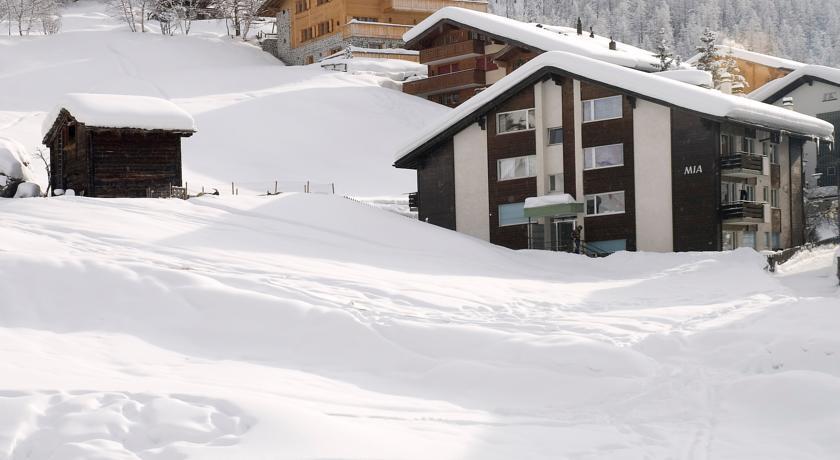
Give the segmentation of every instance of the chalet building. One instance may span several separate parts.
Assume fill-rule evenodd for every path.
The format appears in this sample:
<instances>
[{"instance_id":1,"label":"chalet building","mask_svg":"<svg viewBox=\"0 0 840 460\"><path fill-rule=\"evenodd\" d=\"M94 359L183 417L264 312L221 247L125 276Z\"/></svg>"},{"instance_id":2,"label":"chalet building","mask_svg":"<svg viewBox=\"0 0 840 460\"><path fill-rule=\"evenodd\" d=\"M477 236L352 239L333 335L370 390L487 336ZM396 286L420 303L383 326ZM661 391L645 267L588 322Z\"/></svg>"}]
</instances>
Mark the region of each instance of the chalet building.
<instances>
[{"instance_id":1,"label":"chalet building","mask_svg":"<svg viewBox=\"0 0 840 460\"><path fill-rule=\"evenodd\" d=\"M181 138L191 136L195 131L194 121L188 113L169 101L151 97L93 94L69 94L45 119L43 127L43 144L49 147L51 171L50 184L53 189L73 189L77 195L93 197L146 197L148 189L159 189L182 185Z\"/></svg>"},{"instance_id":2,"label":"chalet building","mask_svg":"<svg viewBox=\"0 0 840 460\"><path fill-rule=\"evenodd\" d=\"M459 105L487 86L491 85L519 66L545 51L565 51L648 72L660 70L660 62L651 52L620 43L584 30L581 23L575 28L525 23L487 13L452 7L439 10L403 35L406 49L419 50L419 63L428 65L428 78L404 83L402 91L453 107Z\"/></svg>"},{"instance_id":3,"label":"chalet building","mask_svg":"<svg viewBox=\"0 0 840 460\"><path fill-rule=\"evenodd\" d=\"M754 90L774 80L784 77L799 68L806 65L800 62L768 55L733 47L722 45L716 47L722 56L732 54L742 75L748 83L747 92ZM698 54L685 61L693 66L702 55Z\"/></svg>"},{"instance_id":4,"label":"chalet building","mask_svg":"<svg viewBox=\"0 0 840 460\"><path fill-rule=\"evenodd\" d=\"M617 250L672 251L720 250L746 246L761 249L790 247L804 242L802 151L804 144L833 138L833 126L824 121L777 107L571 53L546 52L527 63L455 109L397 153L396 167L417 170L419 219L515 249L528 248L568 249L572 230L580 224L588 252L609 253Z\"/></svg>"},{"instance_id":5,"label":"chalet building","mask_svg":"<svg viewBox=\"0 0 840 460\"><path fill-rule=\"evenodd\" d=\"M403 48L402 36L413 26L440 8L453 5L480 11L487 11L487 2L483 0L266 0L259 12L260 16L276 18L277 35L262 42L263 49L270 52L289 65L310 64L352 47L356 57L369 57L411 60L416 62L417 53L407 53Z\"/></svg>"},{"instance_id":6,"label":"chalet building","mask_svg":"<svg viewBox=\"0 0 840 460\"><path fill-rule=\"evenodd\" d=\"M785 107L799 112L825 120L833 124L836 132L840 129L840 69L814 65L806 65L781 78L768 83L749 94L750 99ZM805 150L806 168L806 179L808 187L827 186L837 186L840 182L840 156L830 143L822 143L818 146L813 144L807 145Z\"/></svg>"}]
</instances>

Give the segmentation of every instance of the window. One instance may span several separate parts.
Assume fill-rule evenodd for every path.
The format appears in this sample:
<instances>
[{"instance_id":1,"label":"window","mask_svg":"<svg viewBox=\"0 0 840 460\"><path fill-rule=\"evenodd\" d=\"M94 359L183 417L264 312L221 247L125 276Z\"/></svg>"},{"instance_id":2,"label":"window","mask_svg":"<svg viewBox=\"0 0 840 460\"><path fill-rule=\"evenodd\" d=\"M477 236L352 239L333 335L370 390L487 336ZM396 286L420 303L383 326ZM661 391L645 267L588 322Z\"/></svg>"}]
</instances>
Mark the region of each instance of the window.
<instances>
[{"instance_id":1,"label":"window","mask_svg":"<svg viewBox=\"0 0 840 460\"><path fill-rule=\"evenodd\" d=\"M731 250L735 249L736 240L736 236L735 232L731 231L722 231L722 250Z\"/></svg>"},{"instance_id":2,"label":"window","mask_svg":"<svg viewBox=\"0 0 840 460\"><path fill-rule=\"evenodd\" d=\"M557 127L553 128L548 128L548 145L557 145L563 143L563 131L562 127Z\"/></svg>"},{"instance_id":3,"label":"window","mask_svg":"<svg viewBox=\"0 0 840 460\"><path fill-rule=\"evenodd\" d=\"M765 203L769 202L769 188L765 186L764 188L763 186L763 200Z\"/></svg>"},{"instance_id":4,"label":"window","mask_svg":"<svg viewBox=\"0 0 840 460\"><path fill-rule=\"evenodd\" d=\"M611 167L623 165L623 144L608 145L586 148L584 150L584 169L594 169Z\"/></svg>"},{"instance_id":5,"label":"window","mask_svg":"<svg viewBox=\"0 0 840 460\"><path fill-rule=\"evenodd\" d=\"M516 203L499 205L498 209L499 225L501 227L514 225L527 224L529 219L524 214L524 202Z\"/></svg>"},{"instance_id":6,"label":"window","mask_svg":"<svg viewBox=\"0 0 840 460\"><path fill-rule=\"evenodd\" d=\"M778 208L779 206L779 190L777 189L771 189L770 194L770 201L771 207Z\"/></svg>"},{"instance_id":7,"label":"window","mask_svg":"<svg viewBox=\"0 0 840 460\"><path fill-rule=\"evenodd\" d=\"M744 153L750 154L752 155L756 153L755 144L755 139L748 137L742 137L741 150Z\"/></svg>"},{"instance_id":8,"label":"window","mask_svg":"<svg viewBox=\"0 0 840 460\"><path fill-rule=\"evenodd\" d=\"M498 175L498 181L503 181L507 180L518 179L536 176L536 155L523 156L511 158L501 159L497 161Z\"/></svg>"},{"instance_id":9,"label":"window","mask_svg":"<svg viewBox=\"0 0 840 460\"><path fill-rule=\"evenodd\" d=\"M548 175L548 186L549 192L563 192L564 188L563 179L563 175L561 174Z\"/></svg>"},{"instance_id":10,"label":"window","mask_svg":"<svg viewBox=\"0 0 840 460\"><path fill-rule=\"evenodd\" d=\"M497 133L500 134L528 130L533 130L535 127L535 109L524 109L515 111L501 113L497 114Z\"/></svg>"},{"instance_id":11,"label":"window","mask_svg":"<svg viewBox=\"0 0 840 460\"><path fill-rule=\"evenodd\" d=\"M756 232L752 231L743 231L741 241L738 247L744 247L751 248L755 249L756 243Z\"/></svg>"},{"instance_id":12,"label":"window","mask_svg":"<svg viewBox=\"0 0 840 460\"><path fill-rule=\"evenodd\" d=\"M780 249L781 247L781 233L777 232L773 232L771 235L772 241L771 241L773 250L774 249Z\"/></svg>"},{"instance_id":13,"label":"window","mask_svg":"<svg viewBox=\"0 0 840 460\"><path fill-rule=\"evenodd\" d=\"M769 157L771 163L778 164L778 153L777 151L778 145L770 142L764 142L763 145L763 155Z\"/></svg>"},{"instance_id":14,"label":"window","mask_svg":"<svg viewBox=\"0 0 840 460\"><path fill-rule=\"evenodd\" d=\"M622 107L622 96L613 96L604 98L588 100L582 102L583 106L583 123L604 120L620 118L623 116Z\"/></svg>"},{"instance_id":15,"label":"window","mask_svg":"<svg viewBox=\"0 0 840 460\"><path fill-rule=\"evenodd\" d=\"M585 196L586 202L586 216L602 215L625 213L625 194L623 190L619 192L612 192Z\"/></svg>"},{"instance_id":16,"label":"window","mask_svg":"<svg viewBox=\"0 0 840 460\"><path fill-rule=\"evenodd\" d=\"M721 182L721 191L722 193L721 198L722 204L731 204L745 201L750 202L755 202L755 186L753 185L728 182Z\"/></svg>"},{"instance_id":17,"label":"window","mask_svg":"<svg viewBox=\"0 0 840 460\"><path fill-rule=\"evenodd\" d=\"M734 154L734 140L732 135L726 134L721 134L721 156L728 156Z\"/></svg>"},{"instance_id":18,"label":"window","mask_svg":"<svg viewBox=\"0 0 840 460\"><path fill-rule=\"evenodd\" d=\"M765 248L769 248L768 249L772 248L771 232L765 232L764 235L765 245L764 243Z\"/></svg>"},{"instance_id":19,"label":"window","mask_svg":"<svg viewBox=\"0 0 840 460\"><path fill-rule=\"evenodd\" d=\"M829 176L834 176L836 173L836 168L834 167L827 167L826 170L826 175Z\"/></svg>"}]
</instances>

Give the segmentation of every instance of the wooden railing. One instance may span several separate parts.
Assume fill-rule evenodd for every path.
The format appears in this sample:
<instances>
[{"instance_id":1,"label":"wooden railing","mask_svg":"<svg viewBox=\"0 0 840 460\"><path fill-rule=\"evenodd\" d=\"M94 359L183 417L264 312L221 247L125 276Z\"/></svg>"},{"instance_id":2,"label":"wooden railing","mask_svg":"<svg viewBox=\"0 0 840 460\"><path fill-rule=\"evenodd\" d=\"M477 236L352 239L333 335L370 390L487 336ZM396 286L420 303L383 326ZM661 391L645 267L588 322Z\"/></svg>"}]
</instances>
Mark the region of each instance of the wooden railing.
<instances>
[{"instance_id":1,"label":"wooden railing","mask_svg":"<svg viewBox=\"0 0 840 460\"><path fill-rule=\"evenodd\" d=\"M728 170L743 170L754 173L759 175L763 173L763 157L758 155L736 154L721 157L721 168L724 173Z\"/></svg>"},{"instance_id":2,"label":"wooden railing","mask_svg":"<svg viewBox=\"0 0 840 460\"><path fill-rule=\"evenodd\" d=\"M465 88L483 86L485 83L485 72L477 69L473 69L435 76L429 78L407 82L403 84L403 91L406 93L420 96L429 95Z\"/></svg>"},{"instance_id":3,"label":"wooden railing","mask_svg":"<svg viewBox=\"0 0 840 460\"><path fill-rule=\"evenodd\" d=\"M388 39L401 40L404 33L413 27L409 25L403 25L379 23L370 23L354 21L344 25L342 31L343 37L360 37L383 38Z\"/></svg>"},{"instance_id":4,"label":"wooden railing","mask_svg":"<svg viewBox=\"0 0 840 460\"><path fill-rule=\"evenodd\" d=\"M762 203L746 202L738 202L736 203L725 204L721 206L721 216L724 221L743 221L747 219L752 220L764 220L764 206Z\"/></svg>"},{"instance_id":5,"label":"wooden railing","mask_svg":"<svg viewBox=\"0 0 840 460\"><path fill-rule=\"evenodd\" d=\"M421 64L436 63L441 63L450 60L456 60L459 58L465 58L471 56L479 56L484 54L484 43L478 40L467 41L449 44L425 49L421 49L419 55Z\"/></svg>"},{"instance_id":6,"label":"wooden railing","mask_svg":"<svg viewBox=\"0 0 840 460\"><path fill-rule=\"evenodd\" d=\"M384 0L385 11L403 11L426 12L430 13L438 10L444 7L453 6L484 12L488 11L488 5L486 1L450 0Z\"/></svg>"}]
</instances>

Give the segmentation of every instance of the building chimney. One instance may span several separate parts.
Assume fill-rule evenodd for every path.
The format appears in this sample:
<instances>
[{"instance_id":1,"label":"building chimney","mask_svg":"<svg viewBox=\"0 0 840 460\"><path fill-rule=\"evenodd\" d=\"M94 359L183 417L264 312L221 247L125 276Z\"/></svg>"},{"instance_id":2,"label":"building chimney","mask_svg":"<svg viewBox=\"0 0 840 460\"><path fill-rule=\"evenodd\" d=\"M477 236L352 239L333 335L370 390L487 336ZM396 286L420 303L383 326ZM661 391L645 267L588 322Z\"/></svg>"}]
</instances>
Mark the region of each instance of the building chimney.
<instances>
[{"instance_id":1,"label":"building chimney","mask_svg":"<svg viewBox=\"0 0 840 460\"><path fill-rule=\"evenodd\" d=\"M580 16L577 20L576 29L577 27L577 35L582 35L582 22Z\"/></svg>"},{"instance_id":2,"label":"building chimney","mask_svg":"<svg viewBox=\"0 0 840 460\"><path fill-rule=\"evenodd\" d=\"M610 37L609 48L611 50L617 50L617 45L612 36Z\"/></svg>"},{"instance_id":3,"label":"building chimney","mask_svg":"<svg viewBox=\"0 0 840 460\"><path fill-rule=\"evenodd\" d=\"M789 97L784 97L782 100L782 107L789 110L793 110L795 109L794 105L794 101L793 97L787 96Z\"/></svg>"},{"instance_id":4,"label":"building chimney","mask_svg":"<svg viewBox=\"0 0 840 460\"><path fill-rule=\"evenodd\" d=\"M726 94L732 94L732 79L731 75L727 72L723 72L721 75L721 79L717 89Z\"/></svg>"},{"instance_id":5,"label":"building chimney","mask_svg":"<svg viewBox=\"0 0 840 460\"><path fill-rule=\"evenodd\" d=\"M592 26L590 26L590 38L595 38L595 36L594 31Z\"/></svg>"}]
</instances>

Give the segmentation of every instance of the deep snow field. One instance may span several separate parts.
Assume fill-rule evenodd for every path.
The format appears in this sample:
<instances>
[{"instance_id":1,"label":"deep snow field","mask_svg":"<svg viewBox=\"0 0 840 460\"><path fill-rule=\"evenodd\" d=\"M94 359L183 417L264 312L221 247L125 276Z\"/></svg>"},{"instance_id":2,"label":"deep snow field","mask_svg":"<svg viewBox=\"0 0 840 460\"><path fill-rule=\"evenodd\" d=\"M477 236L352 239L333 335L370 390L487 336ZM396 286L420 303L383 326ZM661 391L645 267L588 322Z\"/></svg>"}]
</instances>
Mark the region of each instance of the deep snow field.
<instances>
[{"instance_id":1,"label":"deep snow field","mask_svg":"<svg viewBox=\"0 0 840 460\"><path fill-rule=\"evenodd\" d=\"M244 195L273 190L275 180L281 190L302 190L307 180L313 183L312 189L328 190L327 184L335 183L337 193L357 195L396 195L415 191L414 172L392 168L393 154L405 137L424 127L431 120L450 109L393 89L395 82L367 73L357 75L322 70L319 66L285 67L280 61L252 45L224 37L225 27L222 21L197 21L189 36L129 33L126 26L107 16L102 3L82 0L65 8L61 33L51 36L10 37L0 35L0 136L18 140L32 153L40 145L42 117L68 92L87 92L145 95L168 98L195 116L199 133L183 141L184 179L193 190L216 188L227 194L233 181ZM46 186L46 174L38 163L32 170Z\"/></svg>"},{"instance_id":2,"label":"deep snow field","mask_svg":"<svg viewBox=\"0 0 840 460\"><path fill-rule=\"evenodd\" d=\"M561 459L745 459L830 459L840 451L840 296L833 273L831 247L798 256L774 275L765 272L763 258L749 249L722 253L666 254L621 253L599 260L566 254L509 250L333 195L288 194L275 197L206 197L187 201L71 198L0 200L0 459Z\"/></svg>"}]
</instances>

